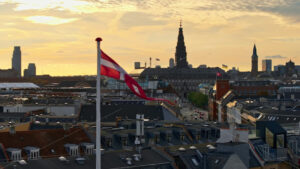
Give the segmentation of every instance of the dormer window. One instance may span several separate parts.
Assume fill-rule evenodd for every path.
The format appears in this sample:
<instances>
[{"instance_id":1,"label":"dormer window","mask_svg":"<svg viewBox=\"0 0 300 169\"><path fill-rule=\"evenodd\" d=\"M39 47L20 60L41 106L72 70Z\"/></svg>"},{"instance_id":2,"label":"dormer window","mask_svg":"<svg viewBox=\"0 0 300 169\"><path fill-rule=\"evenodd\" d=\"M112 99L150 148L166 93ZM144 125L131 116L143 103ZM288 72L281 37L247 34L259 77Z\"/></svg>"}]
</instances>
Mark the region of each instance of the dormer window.
<instances>
[{"instance_id":1,"label":"dormer window","mask_svg":"<svg viewBox=\"0 0 300 169\"><path fill-rule=\"evenodd\" d=\"M125 137L123 137L121 138L122 146L127 146L128 142L127 143L127 138Z\"/></svg>"},{"instance_id":2,"label":"dormer window","mask_svg":"<svg viewBox=\"0 0 300 169\"><path fill-rule=\"evenodd\" d=\"M65 144L65 147L67 151L70 156L78 156L79 154L79 149L78 145L74 144Z\"/></svg>"},{"instance_id":3,"label":"dormer window","mask_svg":"<svg viewBox=\"0 0 300 169\"><path fill-rule=\"evenodd\" d=\"M154 137L155 141L155 144L158 144L160 141L160 139L158 135L155 135L155 139Z\"/></svg>"},{"instance_id":4,"label":"dormer window","mask_svg":"<svg viewBox=\"0 0 300 169\"><path fill-rule=\"evenodd\" d=\"M32 147L28 146L24 148L24 149L27 154L28 160L30 160L39 159L40 157L40 149L36 147Z\"/></svg>"},{"instance_id":5,"label":"dormer window","mask_svg":"<svg viewBox=\"0 0 300 169\"><path fill-rule=\"evenodd\" d=\"M21 149L13 148L9 148L5 150L8 152L9 157L11 161L18 161L22 160Z\"/></svg>"},{"instance_id":6,"label":"dormer window","mask_svg":"<svg viewBox=\"0 0 300 169\"><path fill-rule=\"evenodd\" d=\"M183 134L180 135L180 140L183 141L185 140L185 135Z\"/></svg>"},{"instance_id":7,"label":"dormer window","mask_svg":"<svg viewBox=\"0 0 300 169\"><path fill-rule=\"evenodd\" d=\"M106 138L106 144L108 147L112 147L112 139L110 138Z\"/></svg>"},{"instance_id":8,"label":"dormer window","mask_svg":"<svg viewBox=\"0 0 300 169\"><path fill-rule=\"evenodd\" d=\"M171 141L171 136L172 135L168 134L166 139L169 144Z\"/></svg>"},{"instance_id":9,"label":"dormer window","mask_svg":"<svg viewBox=\"0 0 300 169\"><path fill-rule=\"evenodd\" d=\"M196 135L196 140L198 140L198 142L201 138L201 137L200 133Z\"/></svg>"},{"instance_id":10,"label":"dormer window","mask_svg":"<svg viewBox=\"0 0 300 169\"><path fill-rule=\"evenodd\" d=\"M93 155L94 153L95 145L91 143L82 143L81 145L84 151L85 155Z\"/></svg>"}]
</instances>

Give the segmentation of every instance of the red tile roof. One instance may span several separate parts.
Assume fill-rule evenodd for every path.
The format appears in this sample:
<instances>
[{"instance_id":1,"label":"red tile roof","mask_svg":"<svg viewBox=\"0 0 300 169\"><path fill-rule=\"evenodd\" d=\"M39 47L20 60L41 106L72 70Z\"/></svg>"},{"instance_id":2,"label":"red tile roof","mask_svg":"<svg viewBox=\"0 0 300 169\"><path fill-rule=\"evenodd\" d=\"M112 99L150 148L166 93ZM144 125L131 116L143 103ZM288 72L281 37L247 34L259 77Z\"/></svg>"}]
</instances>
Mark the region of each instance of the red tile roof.
<instances>
[{"instance_id":1,"label":"red tile roof","mask_svg":"<svg viewBox=\"0 0 300 169\"><path fill-rule=\"evenodd\" d=\"M23 148L27 146L32 146L40 148L40 155L44 158L56 156L66 155L67 153L64 147L64 145L68 143L73 144L79 144L85 142L91 142L91 141L85 132L81 127L75 127L77 128L72 128L68 130L60 129L43 130L21 131L17 132L13 135L7 132L0 133L0 143L2 143L5 148L19 148L24 152ZM55 152L55 154L50 153L52 148ZM25 156L25 153L22 154Z\"/></svg>"}]
</instances>

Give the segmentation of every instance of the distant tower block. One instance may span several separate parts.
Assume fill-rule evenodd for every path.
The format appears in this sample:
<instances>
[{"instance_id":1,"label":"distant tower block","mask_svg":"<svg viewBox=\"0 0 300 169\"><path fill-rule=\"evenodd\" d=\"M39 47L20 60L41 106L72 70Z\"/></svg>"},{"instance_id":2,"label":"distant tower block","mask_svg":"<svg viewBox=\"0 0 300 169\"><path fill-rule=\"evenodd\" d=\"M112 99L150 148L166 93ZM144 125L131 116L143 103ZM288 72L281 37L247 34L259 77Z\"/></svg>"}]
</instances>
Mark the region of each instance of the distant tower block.
<instances>
[{"instance_id":1,"label":"distant tower block","mask_svg":"<svg viewBox=\"0 0 300 169\"><path fill-rule=\"evenodd\" d=\"M264 60L262 60L262 71L270 73L272 70L272 60L268 59Z\"/></svg>"},{"instance_id":2,"label":"distant tower block","mask_svg":"<svg viewBox=\"0 0 300 169\"><path fill-rule=\"evenodd\" d=\"M256 45L254 44L253 52L252 59L252 66L251 73L252 77L256 77L258 73L258 59Z\"/></svg>"},{"instance_id":3,"label":"distant tower block","mask_svg":"<svg viewBox=\"0 0 300 169\"><path fill-rule=\"evenodd\" d=\"M14 48L12 60L12 69L16 71L17 72L17 76L20 77L21 77L21 69L22 71L21 66L21 50L20 46L15 46Z\"/></svg>"},{"instance_id":4,"label":"distant tower block","mask_svg":"<svg viewBox=\"0 0 300 169\"><path fill-rule=\"evenodd\" d=\"M34 63L31 63L29 64L27 69L24 69L24 77L32 77L36 76L36 67Z\"/></svg>"},{"instance_id":5,"label":"distant tower block","mask_svg":"<svg viewBox=\"0 0 300 169\"><path fill-rule=\"evenodd\" d=\"M175 66L174 59L172 58L170 58L169 63L169 68L173 68Z\"/></svg>"}]
</instances>

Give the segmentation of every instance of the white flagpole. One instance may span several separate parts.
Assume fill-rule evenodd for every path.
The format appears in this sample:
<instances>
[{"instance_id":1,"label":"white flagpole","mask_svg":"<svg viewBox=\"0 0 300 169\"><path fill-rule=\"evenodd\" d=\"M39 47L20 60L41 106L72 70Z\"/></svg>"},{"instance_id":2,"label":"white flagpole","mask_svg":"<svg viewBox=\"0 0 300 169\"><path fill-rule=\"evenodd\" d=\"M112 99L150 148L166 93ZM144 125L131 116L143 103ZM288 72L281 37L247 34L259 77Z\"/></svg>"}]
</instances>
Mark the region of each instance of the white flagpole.
<instances>
[{"instance_id":1,"label":"white flagpole","mask_svg":"<svg viewBox=\"0 0 300 169\"><path fill-rule=\"evenodd\" d=\"M101 86L100 88L101 82L101 56L100 43L102 40L100 37L96 38L97 46L97 88L96 93L97 97L96 104L96 169L101 169L101 111L100 113L101 105L101 97L100 92Z\"/></svg>"}]
</instances>

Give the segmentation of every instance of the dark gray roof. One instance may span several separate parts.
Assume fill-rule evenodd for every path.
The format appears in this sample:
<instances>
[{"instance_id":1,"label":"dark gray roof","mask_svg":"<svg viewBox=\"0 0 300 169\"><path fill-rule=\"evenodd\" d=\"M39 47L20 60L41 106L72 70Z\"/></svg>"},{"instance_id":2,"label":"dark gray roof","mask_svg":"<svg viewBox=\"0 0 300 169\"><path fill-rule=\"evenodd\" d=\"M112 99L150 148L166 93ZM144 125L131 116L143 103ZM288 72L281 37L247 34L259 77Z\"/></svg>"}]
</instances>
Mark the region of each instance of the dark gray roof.
<instances>
[{"instance_id":1,"label":"dark gray roof","mask_svg":"<svg viewBox=\"0 0 300 169\"><path fill-rule=\"evenodd\" d=\"M207 168L210 169L222 169L231 155L233 154L231 153L209 153L208 156L207 162L208 160Z\"/></svg>"},{"instance_id":2,"label":"dark gray roof","mask_svg":"<svg viewBox=\"0 0 300 169\"><path fill-rule=\"evenodd\" d=\"M79 81L64 81L60 82L58 86L56 87L75 87L77 84L82 83L83 83L92 87L96 87L96 81L94 80L89 80L83 81L77 80Z\"/></svg>"},{"instance_id":3,"label":"dark gray roof","mask_svg":"<svg viewBox=\"0 0 300 169\"><path fill-rule=\"evenodd\" d=\"M163 110L162 106L152 105L132 104L122 104L118 105L102 105L101 108L101 120L105 122L115 122L117 116L122 118L123 119L136 119L136 114L144 114L144 118L153 120L154 119L160 120L164 120L163 111ZM81 111L79 116L79 120L81 121L85 121L94 122L96 118L96 110L95 105L84 105L81 107Z\"/></svg>"},{"instance_id":4,"label":"dark gray roof","mask_svg":"<svg viewBox=\"0 0 300 169\"><path fill-rule=\"evenodd\" d=\"M300 120L300 111L292 110L277 110L270 108L257 108L256 110L259 112L263 113L261 117L260 116L259 121L275 121L281 124L286 123L298 123Z\"/></svg>"},{"instance_id":5,"label":"dark gray roof","mask_svg":"<svg viewBox=\"0 0 300 169\"><path fill-rule=\"evenodd\" d=\"M133 161L134 165L133 163L132 168L143 168L142 166L147 167L145 166L150 166L156 164L161 164L169 166L171 162L159 153L156 151L149 149L145 149L143 150L142 151L142 156L143 160L141 161ZM120 157L120 155L124 157L132 157L133 154L137 154L136 153L135 151L129 151L127 152L117 152L103 154L102 161L105 165L104 164L103 169L118 168L124 167L128 167L128 166Z\"/></svg>"},{"instance_id":6,"label":"dark gray roof","mask_svg":"<svg viewBox=\"0 0 300 169\"><path fill-rule=\"evenodd\" d=\"M286 133L286 130L283 129L278 123L279 122L273 121L257 121L256 124L256 129L259 130L265 130L265 128L267 128L274 134L281 134Z\"/></svg>"},{"instance_id":7,"label":"dark gray roof","mask_svg":"<svg viewBox=\"0 0 300 169\"><path fill-rule=\"evenodd\" d=\"M260 167L260 165L258 161L252 152L252 151L249 150L250 159L249 162L249 168Z\"/></svg>"},{"instance_id":8,"label":"dark gray roof","mask_svg":"<svg viewBox=\"0 0 300 169\"><path fill-rule=\"evenodd\" d=\"M149 167L159 167L163 169L172 169L171 161L166 158L156 151L150 149L146 149L142 151L142 161L132 161L133 165L129 166L121 157L128 157L132 158L132 155L137 153L134 151L125 151L111 152L107 152L103 154L101 159L102 165L102 169L115 169L120 168L137 169L141 169ZM66 157L69 161L68 163L62 162L57 158L52 158L35 160L27 161L26 165L15 164L17 168L14 168L13 163L2 164L6 169L63 169L91 169L95 168L95 156L86 157L85 164L81 165L77 164L74 157Z\"/></svg>"},{"instance_id":9,"label":"dark gray roof","mask_svg":"<svg viewBox=\"0 0 300 169\"><path fill-rule=\"evenodd\" d=\"M174 68L147 68L141 73L140 78L153 78L172 79L215 79L216 77L216 73L219 72L225 75L226 78L227 76L223 70L217 67L215 68L180 68L182 69Z\"/></svg>"},{"instance_id":10,"label":"dark gray roof","mask_svg":"<svg viewBox=\"0 0 300 169\"><path fill-rule=\"evenodd\" d=\"M22 112L11 112L7 113L1 112L0 114L0 118L21 118L25 117L26 113Z\"/></svg>"},{"instance_id":11,"label":"dark gray roof","mask_svg":"<svg viewBox=\"0 0 300 169\"><path fill-rule=\"evenodd\" d=\"M234 83L231 84L234 86L268 86L274 84L270 81L269 81L265 80L267 81L261 80L243 80L239 81L235 81Z\"/></svg>"}]
</instances>

